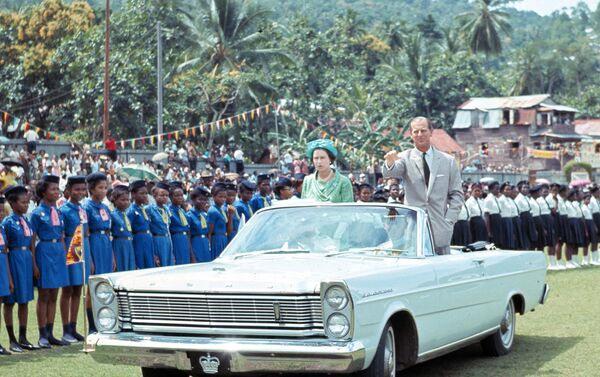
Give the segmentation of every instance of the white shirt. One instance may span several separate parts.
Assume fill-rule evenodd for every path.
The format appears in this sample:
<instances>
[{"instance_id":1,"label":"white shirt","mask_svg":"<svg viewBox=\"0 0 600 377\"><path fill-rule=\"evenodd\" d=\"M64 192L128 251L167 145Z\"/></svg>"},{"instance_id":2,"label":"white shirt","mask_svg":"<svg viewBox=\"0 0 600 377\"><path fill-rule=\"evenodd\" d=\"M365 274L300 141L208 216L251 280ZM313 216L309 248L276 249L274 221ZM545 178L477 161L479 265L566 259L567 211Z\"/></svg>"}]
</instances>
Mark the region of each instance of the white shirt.
<instances>
[{"instance_id":1,"label":"white shirt","mask_svg":"<svg viewBox=\"0 0 600 377\"><path fill-rule=\"evenodd\" d=\"M502 218L508 218L517 217L518 215L518 210L517 206L512 199L503 195L498 198L498 202L500 207L500 213Z\"/></svg>"},{"instance_id":2,"label":"white shirt","mask_svg":"<svg viewBox=\"0 0 600 377\"><path fill-rule=\"evenodd\" d=\"M587 205L583 203L581 204L581 208L583 215L583 216L585 219L586 220L593 220L592 213L588 205Z\"/></svg>"},{"instance_id":3,"label":"white shirt","mask_svg":"<svg viewBox=\"0 0 600 377\"><path fill-rule=\"evenodd\" d=\"M494 195L490 193L486 197L484 201L484 211L489 214L499 214L500 212L500 208L498 200Z\"/></svg>"},{"instance_id":4,"label":"white shirt","mask_svg":"<svg viewBox=\"0 0 600 377\"><path fill-rule=\"evenodd\" d=\"M484 208L485 205L482 199L476 199L476 198L472 196L470 197L469 197L465 203L465 206L466 204L469 215L469 219L473 218L474 217L483 216Z\"/></svg>"},{"instance_id":5,"label":"white shirt","mask_svg":"<svg viewBox=\"0 0 600 377\"><path fill-rule=\"evenodd\" d=\"M557 197L558 204L557 205L557 210L559 215L562 216L566 216L567 214L567 210L565 205L565 201L559 194Z\"/></svg>"},{"instance_id":6,"label":"white shirt","mask_svg":"<svg viewBox=\"0 0 600 377\"><path fill-rule=\"evenodd\" d=\"M459 214L458 219L460 221L467 221L469 218L469 213L467 208L465 204L464 203L462 207L461 205L461 210Z\"/></svg>"},{"instance_id":7,"label":"white shirt","mask_svg":"<svg viewBox=\"0 0 600 377\"><path fill-rule=\"evenodd\" d=\"M515 199L516 200L514 200L517 205L519 210L519 214L522 213L527 212L531 210L531 207L528 198L523 195L524 194L519 193Z\"/></svg>"},{"instance_id":8,"label":"white shirt","mask_svg":"<svg viewBox=\"0 0 600 377\"><path fill-rule=\"evenodd\" d=\"M568 218L577 218L579 217L575 209L574 203L570 201L565 201L565 205L567 210L568 216Z\"/></svg>"},{"instance_id":9,"label":"white shirt","mask_svg":"<svg viewBox=\"0 0 600 377\"><path fill-rule=\"evenodd\" d=\"M24 135L24 137L27 141L28 142L33 142L39 140L39 136L33 129L29 129Z\"/></svg>"},{"instance_id":10,"label":"white shirt","mask_svg":"<svg viewBox=\"0 0 600 377\"><path fill-rule=\"evenodd\" d=\"M548 203L545 199L544 197L538 197L536 200L540 208L540 215L550 215L551 213L551 211Z\"/></svg>"},{"instance_id":11,"label":"white shirt","mask_svg":"<svg viewBox=\"0 0 600 377\"><path fill-rule=\"evenodd\" d=\"M600 207L597 200L593 195L590 199L590 203L588 206L592 214L596 213L600 213Z\"/></svg>"},{"instance_id":12,"label":"white shirt","mask_svg":"<svg viewBox=\"0 0 600 377\"><path fill-rule=\"evenodd\" d=\"M238 149L236 150L235 150L233 155L235 160L243 160L244 158L244 154L242 150Z\"/></svg>"},{"instance_id":13,"label":"white shirt","mask_svg":"<svg viewBox=\"0 0 600 377\"><path fill-rule=\"evenodd\" d=\"M528 199L530 205L532 218L533 217L541 216L540 215L540 208L539 204L534 198L530 197Z\"/></svg>"},{"instance_id":14,"label":"white shirt","mask_svg":"<svg viewBox=\"0 0 600 377\"><path fill-rule=\"evenodd\" d=\"M556 202L553 195L551 193L547 195L545 199L548 204L549 208L552 209L556 208Z\"/></svg>"}]
</instances>

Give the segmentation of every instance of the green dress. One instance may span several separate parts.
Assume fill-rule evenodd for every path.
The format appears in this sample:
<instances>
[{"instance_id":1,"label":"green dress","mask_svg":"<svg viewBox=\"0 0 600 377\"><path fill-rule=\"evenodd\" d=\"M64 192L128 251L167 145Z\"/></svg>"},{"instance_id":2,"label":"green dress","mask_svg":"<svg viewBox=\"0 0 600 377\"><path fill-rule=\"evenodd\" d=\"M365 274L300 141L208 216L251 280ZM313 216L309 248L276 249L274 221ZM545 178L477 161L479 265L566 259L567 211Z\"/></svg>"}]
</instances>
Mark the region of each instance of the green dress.
<instances>
[{"instance_id":1,"label":"green dress","mask_svg":"<svg viewBox=\"0 0 600 377\"><path fill-rule=\"evenodd\" d=\"M306 177L303 183L302 194L302 199L311 199L323 202L353 202L354 198L352 184L348 178L340 174L337 170L333 169L335 174L334 178L327 182L323 182L316 177L317 172Z\"/></svg>"}]
</instances>

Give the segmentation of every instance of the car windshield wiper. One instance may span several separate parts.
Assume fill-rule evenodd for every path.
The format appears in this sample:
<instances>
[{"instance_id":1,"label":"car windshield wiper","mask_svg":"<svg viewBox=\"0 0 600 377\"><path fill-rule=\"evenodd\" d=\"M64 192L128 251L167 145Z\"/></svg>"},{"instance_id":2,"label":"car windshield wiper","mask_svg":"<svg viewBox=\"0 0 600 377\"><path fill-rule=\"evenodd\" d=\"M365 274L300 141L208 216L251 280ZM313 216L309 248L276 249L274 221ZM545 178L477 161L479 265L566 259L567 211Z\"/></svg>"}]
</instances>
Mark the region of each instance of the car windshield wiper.
<instances>
[{"instance_id":1,"label":"car windshield wiper","mask_svg":"<svg viewBox=\"0 0 600 377\"><path fill-rule=\"evenodd\" d=\"M387 255L398 256L406 253L410 250L406 249L387 248L377 247L368 247L364 248L353 248L341 251L334 252L324 255L327 257L329 257L347 253L360 254L372 253L374 255Z\"/></svg>"},{"instance_id":2,"label":"car windshield wiper","mask_svg":"<svg viewBox=\"0 0 600 377\"><path fill-rule=\"evenodd\" d=\"M271 254L286 253L284 254L295 253L310 253L310 251L305 249L299 248L289 249L277 248L279 249L274 249L255 251L251 252L241 253L235 256L234 259L237 259L249 256L253 256Z\"/></svg>"}]
</instances>

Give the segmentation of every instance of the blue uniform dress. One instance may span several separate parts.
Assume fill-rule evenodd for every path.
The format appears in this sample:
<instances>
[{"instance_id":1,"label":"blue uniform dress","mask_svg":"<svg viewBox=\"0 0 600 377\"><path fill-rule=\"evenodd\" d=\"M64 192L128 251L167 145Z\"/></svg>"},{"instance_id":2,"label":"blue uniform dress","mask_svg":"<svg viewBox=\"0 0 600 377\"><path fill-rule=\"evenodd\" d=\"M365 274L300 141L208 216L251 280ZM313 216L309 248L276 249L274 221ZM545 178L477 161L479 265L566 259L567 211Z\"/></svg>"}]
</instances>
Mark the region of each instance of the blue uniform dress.
<instances>
[{"instance_id":1,"label":"blue uniform dress","mask_svg":"<svg viewBox=\"0 0 600 377\"><path fill-rule=\"evenodd\" d=\"M101 274L113 272L113 254L111 242L109 237L110 227L110 212L108 208L105 204L96 202L92 200L88 200L84 205L88 218L90 237L90 248L91 254L95 267L95 274Z\"/></svg>"},{"instance_id":2,"label":"blue uniform dress","mask_svg":"<svg viewBox=\"0 0 600 377\"><path fill-rule=\"evenodd\" d=\"M243 216L245 217L245 221L248 221L253 214L253 211L250 205L250 202L245 202L239 199L234 202L234 206L235 206L240 217Z\"/></svg>"},{"instance_id":3,"label":"blue uniform dress","mask_svg":"<svg viewBox=\"0 0 600 377\"><path fill-rule=\"evenodd\" d=\"M257 191L251 199L249 203L252 210L254 212L258 211L260 209L271 206L271 199L269 196L265 197L261 196Z\"/></svg>"},{"instance_id":4,"label":"blue uniform dress","mask_svg":"<svg viewBox=\"0 0 600 377\"><path fill-rule=\"evenodd\" d=\"M8 254L9 250L7 246L6 237L4 231L2 227L0 227L0 296L6 296L10 295L9 274L9 268Z\"/></svg>"},{"instance_id":5,"label":"blue uniform dress","mask_svg":"<svg viewBox=\"0 0 600 377\"><path fill-rule=\"evenodd\" d=\"M187 214L188 221L190 226L192 249L197 262L207 262L212 260L210 250L210 248L207 236L208 232L208 225L205 214L201 211L199 211L195 208L192 208Z\"/></svg>"},{"instance_id":6,"label":"blue uniform dress","mask_svg":"<svg viewBox=\"0 0 600 377\"><path fill-rule=\"evenodd\" d=\"M64 229L64 221L62 215L55 206L50 206L43 202L31 213L31 221L33 230L37 235L39 241L36 246L36 262L41 275L38 281L38 287L46 289L60 288L69 285L65 246L63 241Z\"/></svg>"},{"instance_id":7,"label":"blue uniform dress","mask_svg":"<svg viewBox=\"0 0 600 377\"><path fill-rule=\"evenodd\" d=\"M136 266L140 269L152 268L156 266L154 258L153 239L150 229L150 218L145 208L133 203L127 210L127 215L130 221L133 235L133 245L135 254Z\"/></svg>"},{"instance_id":8,"label":"blue uniform dress","mask_svg":"<svg viewBox=\"0 0 600 377\"><path fill-rule=\"evenodd\" d=\"M236 207L236 212L233 214L232 219L232 230L231 232L228 236L228 242L232 242L231 241L235 236L237 234L241 218L239 213ZM225 204L224 209L225 213L227 213L227 211L229 204Z\"/></svg>"},{"instance_id":9,"label":"blue uniform dress","mask_svg":"<svg viewBox=\"0 0 600 377\"><path fill-rule=\"evenodd\" d=\"M169 207L171 213L170 222L170 230L173 247L173 251L176 265L186 264L190 264L190 242L189 238L190 232L190 228L184 211L181 207L171 204Z\"/></svg>"},{"instance_id":10,"label":"blue uniform dress","mask_svg":"<svg viewBox=\"0 0 600 377\"><path fill-rule=\"evenodd\" d=\"M75 263L68 265L69 286L78 286L83 285L83 265L85 264L85 281L87 284L91 269L90 257L89 234L87 215L82 206L69 201L62 205L59 209L63 216L65 227L65 243L67 254L72 240L77 228L81 223L83 235L82 256L85 260L85 263Z\"/></svg>"},{"instance_id":11,"label":"blue uniform dress","mask_svg":"<svg viewBox=\"0 0 600 377\"><path fill-rule=\"evenodd\" d=\"M210 206L208 213L208 223L213 225L213 232L211 238L211 249L212 259L217 258L225 248L227 245L228 240L226 230L227 232L227 218L226 213L222 207L219 208L216 204Z\"/></svg>"},{"instance_id":12,"label":"blue uniform dress","mask_svg":"<svg viewBox=\"0 0 600 377\"><path fill-rule=\"evenodd\" d=\"M27 218L14 213L4 219L2 223L6 236L9 253L9 260L14 286L14 292L9 296L4 298L3 302L10 304L25 304L34 299L33 276L33 259L30 247L33 233L31 224Z\"/></svg>"},{"instance_id":13,"label":"blue uniform dress","mask_svg":"<svg viewBox=\"0 0 600 377\"><path fill-rule=\"evenodd\" d=\"M116 263L116 272L136 270L136 263L133 243L132 228L129 219L125 213L116 209L111 212L111 223L112 245Z\"/></svg>"},{"instance_id":14,"label":"blue uniform dress","mask_svg":"<svg viewBox=\"0 0 600 377\"><path fill-rule=\"evenodd\" d=\"M154 255L159 257L160 262L160 266L171 266L175 264L171 239L169 228L171 212L169 208L166 206L161 207L155 204L153 204L147 207L147 212L150 218L150 230L153 236L153 245Z\"/></svg>"}]
</instances>

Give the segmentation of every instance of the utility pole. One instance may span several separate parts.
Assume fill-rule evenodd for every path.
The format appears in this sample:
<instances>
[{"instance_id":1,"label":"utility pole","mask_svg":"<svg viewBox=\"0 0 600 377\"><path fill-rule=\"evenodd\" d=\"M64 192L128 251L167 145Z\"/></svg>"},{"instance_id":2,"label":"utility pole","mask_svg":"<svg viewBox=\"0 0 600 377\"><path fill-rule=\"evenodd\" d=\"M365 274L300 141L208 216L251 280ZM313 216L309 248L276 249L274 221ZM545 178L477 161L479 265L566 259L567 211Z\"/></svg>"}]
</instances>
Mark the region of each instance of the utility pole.
<instances>
[{"instance_id":1,"label":"utility pole","mask_svg":"<svg viewBox=\"0 0 600 377\"><path fill-rule=\"evenodd\" d=\"M163 131L163 77L162 70L163 56L162 47L161 28L161 24L159 20L157 23L157 121L158 143L158 151L162 151L163 149L162 135Z\"/></svg>"},{"instance_id":2,"label":"utility pole","mask_svg":"<svg viewBox=\"0 0 600 377\"><path fill-rule=\"evenodd\" d=\"M104 143L108 138L109 120L109 61L110 39L110 0L106 0L105 19L105 54L104 77L104 90L103 101L104 105L103 112L103 139Z\"/></svg>"}]
</instances>

